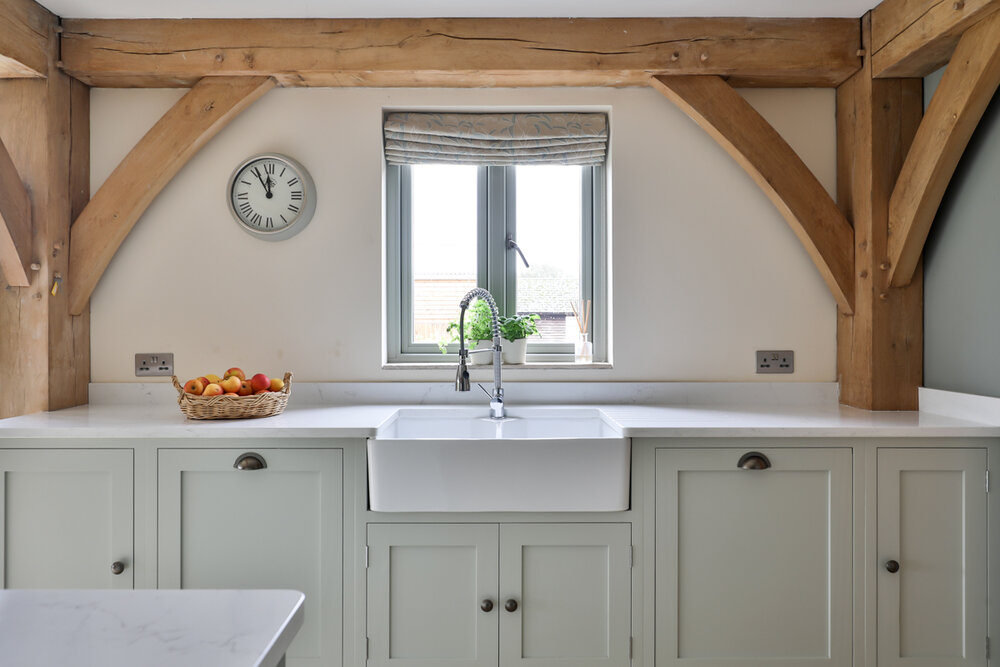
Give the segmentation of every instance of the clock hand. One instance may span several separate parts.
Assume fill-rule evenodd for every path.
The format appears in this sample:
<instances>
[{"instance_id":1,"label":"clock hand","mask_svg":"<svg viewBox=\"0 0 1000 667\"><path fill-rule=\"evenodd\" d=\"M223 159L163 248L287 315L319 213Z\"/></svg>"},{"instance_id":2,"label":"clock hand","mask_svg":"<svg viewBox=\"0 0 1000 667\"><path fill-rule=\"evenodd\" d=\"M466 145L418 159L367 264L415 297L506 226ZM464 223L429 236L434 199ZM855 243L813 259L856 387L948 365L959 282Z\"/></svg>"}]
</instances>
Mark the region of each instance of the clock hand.
<instances>
[{"instance_id":1,"label":"clock hand","mask_svg":"<svg viewBox=\"0 0 1000 667\"><path fill-rule=\"evenodd\" d=\"M258 168L255 167L253 171L258 178L263 188L264 187L269 193L269 189L265 182L263 178L260 174Z\"/></svg>"}]
</instances>

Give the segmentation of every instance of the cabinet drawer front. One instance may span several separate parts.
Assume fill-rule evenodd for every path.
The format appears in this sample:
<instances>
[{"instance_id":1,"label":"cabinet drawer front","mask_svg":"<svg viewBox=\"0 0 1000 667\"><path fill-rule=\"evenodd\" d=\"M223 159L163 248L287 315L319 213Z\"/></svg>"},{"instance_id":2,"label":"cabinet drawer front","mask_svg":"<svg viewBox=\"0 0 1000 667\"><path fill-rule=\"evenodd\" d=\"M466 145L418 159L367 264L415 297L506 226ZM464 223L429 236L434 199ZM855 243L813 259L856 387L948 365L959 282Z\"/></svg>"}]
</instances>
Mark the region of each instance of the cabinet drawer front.
<instances>
[{"instance_id":1,"label":"cabinet drawer front","mask_svg":"<svg viewBox=\"0 0 1000 667\"><path fill-rule=\"evenodd\" d=\"M780 661L784 666L851 665L852 573L852 454L850 449L759 449L772 463L767 470L743 470L737 465L746 449L661 449L656 451L656 664L671 665L697 660L699 667L764 666Z\"/></svg>"},{"instance_id":2,"label":"cabinet drawer front","mask_svg":"<svg viewBox=\"0 0 1000 667\"><path fill-rule=\"evenodd\" d=\"M986 449L885 449L878 450L878 556L874 564L878 604L878 665L889 667L968 667L986 665L987 607L987 496L985 484L987 457ZM898 569L891 573L885 566L890 559L898 562Z\"/></svg>"},{"instance_id":3,"label":"cabinet drawer front","mask_svg":"<svg viewBox=\"0 0 1000 667\"><path fill-rule=\"evenodd\" d=\"M3 555L2 588L32 588L129 589L133 587L133 450L38 449L40 450L0 450L0 513L2 528L0 532L0 551ZM126 566L120 575L112 574L112 564L117 561Z\"/></svg>"},{"instance_id":4,"label":"cabinet drawer front","mask_svg":"<svg viewBox=\"0 0 1000 667\"><path fill-rule=\"evenodd\" d=\"M369 524L368 529L369 564L368 571L368 633L371 643L368 667L437 667L444 664L454 667L495 667L497 662L498 618L503 611L497 593L498 526L493 524ZM483 600L490 600L492 607L488 612L481 608Z\"/></svg>"},{"instance_id":5,"label":"cabinet drawer front","mask_svg":"<svg viewBox=\"0 0 1000 667\"><path fill-rule=\"evenodd\" d=\"M241 449L192 450L187 448L158 451L158 588L231 589L295 589L306 594L304 624L287 652L289 666L342 664L342 556L343 522L342 449L253 449L268 466L260 470L236 470L233 463L246 451Z\"/></svg>"}]
</instances>

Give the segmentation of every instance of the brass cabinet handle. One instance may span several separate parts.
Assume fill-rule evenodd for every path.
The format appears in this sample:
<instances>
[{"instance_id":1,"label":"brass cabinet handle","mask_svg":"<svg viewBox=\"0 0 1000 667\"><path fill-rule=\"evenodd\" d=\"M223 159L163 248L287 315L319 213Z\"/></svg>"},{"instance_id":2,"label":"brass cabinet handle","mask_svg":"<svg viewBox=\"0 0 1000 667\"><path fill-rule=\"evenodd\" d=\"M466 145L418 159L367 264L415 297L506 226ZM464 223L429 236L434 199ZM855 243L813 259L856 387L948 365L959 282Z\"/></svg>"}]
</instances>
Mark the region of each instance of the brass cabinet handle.
<instances>
[{"instance_id":1,"label":"brass cabinet handle","mask_svg":"<svg viewBox=\"0 0 1000 667\"><path fill-rule=\"evenodd\" d=\"M888 560L885 564L885 569L890 573L897 573L900 568L900 564L895 560Z\"/></svg>"},{"instance_id":2,"label":"brass cabinet handle","mask_svg":"<svg viewBox=\"0 0 1000 667\"><path fill-rule=\"evenodd\" d=\"M253 452L247 452L238 456L233 466L236 470L259 470L267 468L266 462L260 454Z\"/></svg>"},{"instance_id":3,"label":"brass cabinet handle","mask_svg":"<svg viewBox=\"0 0 1000 667\"><path fill-rule=\"evenodd\" d=\"M763 453L752 451L744 454L739 460L737 465L739 469L748 470L762 470L771 468L771 463L767 457Z\"/></svg>"},{"instance_id":4,"label":"brass cabinet handle","mask_svg":"<svg viewBox=\"0 0 1000 667\"><path fill-rule=\"evenodd\" d=\"M125 569L124 563L120 561L114 561L111 566L111 570L114 575L119 575L123 573Z\"/></svg>"},{"instance_id":5,"label":"brass cabinet handle","mask_svg":"<svg viewBox=\"0 0 1000 667\"><path fill-rule=\"evenodd\" d=\"M516 600L512 599L508 599L505 603L504 608L509 612L515 612L518 608L518 604Z\"/></svg>"},{"instance_id":6,"label":"brass cabinet handle","mask_svg":"<svg viewBox=\"0 0 1000 667\"><path fill-rule=\"evenodd\" d=\"M491 612L494 607L493 601L489 599L484 599L481 604L480 607L483 612Z\"/></svg>"}]
</instances>

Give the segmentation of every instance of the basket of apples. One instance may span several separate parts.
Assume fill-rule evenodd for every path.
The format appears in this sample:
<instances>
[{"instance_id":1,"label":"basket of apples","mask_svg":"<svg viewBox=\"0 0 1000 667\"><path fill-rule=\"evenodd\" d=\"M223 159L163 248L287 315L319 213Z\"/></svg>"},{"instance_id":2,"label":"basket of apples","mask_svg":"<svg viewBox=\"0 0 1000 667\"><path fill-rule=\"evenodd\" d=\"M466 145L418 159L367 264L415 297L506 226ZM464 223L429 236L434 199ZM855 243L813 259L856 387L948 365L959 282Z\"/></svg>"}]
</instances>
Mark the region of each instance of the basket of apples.
<instances>
[{"instance_id":1,"label":"basket of apples","mask_svg":"<svg viewBox=\"0 0 1000 667\"><path fill-rule=\"evenodd\" d=\"M262 373L257 373L248 379L240 367L229 368L222 377L211 374L190 380L182 386L174 375L172 381L179 394L178 403L183 413L190 419L225 419L266 417L280 414L286 406L290 392L291 372L286 372L283 379L271 378Z\"/></svg>"}]
</instances>

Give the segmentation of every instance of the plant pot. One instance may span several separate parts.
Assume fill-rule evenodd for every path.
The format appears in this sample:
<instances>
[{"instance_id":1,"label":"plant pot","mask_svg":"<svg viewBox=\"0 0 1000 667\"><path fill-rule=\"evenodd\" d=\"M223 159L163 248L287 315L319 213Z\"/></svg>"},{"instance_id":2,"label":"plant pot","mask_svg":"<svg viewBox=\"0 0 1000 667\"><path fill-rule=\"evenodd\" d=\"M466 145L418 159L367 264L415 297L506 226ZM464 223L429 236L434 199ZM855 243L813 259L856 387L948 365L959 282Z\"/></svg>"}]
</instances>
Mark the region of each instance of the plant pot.
<instances>
[{"instance_id":1,"label":"plant pot","mask_svg":"<svg viewBox=\"0 0 1000 667\"><path fill-rule=\"evenodd\" d=\"M493 356L491 351L492 347L492 340L481 340L476 342L476 344L473 348L470 341L470 350L485 350L489 352L479 352L469 355L468 360L469 365L488 365L492 364Z\"/></svg>"},{"instance_id":2,"label":"plant pot","mask_svg":"<svg viewBox=\"0 0 1000 667\"><path fill-rule=\"evenodd\" d=\"M502 359L504 364L525 364L526 358L527 338L523 338L513 341L502 339Z\"/></svg>"}]
</instances>

